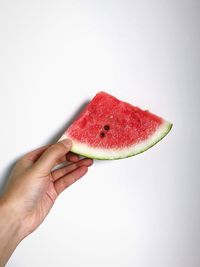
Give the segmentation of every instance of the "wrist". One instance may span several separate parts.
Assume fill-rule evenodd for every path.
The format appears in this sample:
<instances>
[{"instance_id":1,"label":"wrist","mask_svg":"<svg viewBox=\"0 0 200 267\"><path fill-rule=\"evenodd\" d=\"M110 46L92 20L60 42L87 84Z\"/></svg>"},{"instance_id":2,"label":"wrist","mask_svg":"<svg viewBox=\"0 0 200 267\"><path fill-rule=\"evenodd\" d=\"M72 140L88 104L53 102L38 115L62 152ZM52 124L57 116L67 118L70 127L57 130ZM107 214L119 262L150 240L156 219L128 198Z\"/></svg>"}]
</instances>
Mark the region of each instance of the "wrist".
<instances>
[{"instance_id":1,"label":"wrist","mask_svg":"<svg viewBox=\"0 0 200 267\"><path fill-rule=\"evenodd\" d=\"M5 266L5 265L15 249L22 239L22 237L20 234L20 221L16 218L15 217L12 211L3 199L1 197L0 202L0 266Z\"/></svg>"},{"instance_id":2,"label":"wrist","mask_svg":"<svg viewBox=\"0 0 200 267\"><path fill-rule=\"evenodd\" d=\"M9 202L5 201L2 197L0 200L0 221L1 231L3 231L6 235L6 232L8 232L10 237L12 237L13 244L14 243L16 243L16 246L23 238L23 236L21 234L21 221L13 210L12 205L9 205Z\"/></svg>"}]
</instances>

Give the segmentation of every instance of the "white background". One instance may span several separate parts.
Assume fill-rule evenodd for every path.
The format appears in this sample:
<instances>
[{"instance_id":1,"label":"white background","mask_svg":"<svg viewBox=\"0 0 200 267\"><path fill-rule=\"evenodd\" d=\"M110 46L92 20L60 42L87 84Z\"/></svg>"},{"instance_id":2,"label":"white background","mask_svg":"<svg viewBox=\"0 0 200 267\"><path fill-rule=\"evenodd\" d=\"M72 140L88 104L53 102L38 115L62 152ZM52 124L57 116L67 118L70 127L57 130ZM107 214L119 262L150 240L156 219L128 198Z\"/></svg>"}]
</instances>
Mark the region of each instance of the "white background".
<instances>
[{"instance_id":1,"label":"white background","mask_svg":"<svg viewBox=\"0 0 200 267\"><path fill-rule=\"evenodd\" d=\"M174 126L169 135L153 148L138 156L119 161L106 161L96 162L85 177L63 193L40 228L22 242L14 253L8 265L10 267L67 267L189 267L200 267L200 210L199 147L200 51L200 2L192 0L146 1L88 0L80 1L58 0L10 1L0 0L0 114L1 132L0 141L1 155L0 160L1 184L3 184L14 161L29 150L58 139L66 126L83 103L91 98L100 90L104 90L119 98L149 110L173 122Z\"/></svg>"}]
</instances>

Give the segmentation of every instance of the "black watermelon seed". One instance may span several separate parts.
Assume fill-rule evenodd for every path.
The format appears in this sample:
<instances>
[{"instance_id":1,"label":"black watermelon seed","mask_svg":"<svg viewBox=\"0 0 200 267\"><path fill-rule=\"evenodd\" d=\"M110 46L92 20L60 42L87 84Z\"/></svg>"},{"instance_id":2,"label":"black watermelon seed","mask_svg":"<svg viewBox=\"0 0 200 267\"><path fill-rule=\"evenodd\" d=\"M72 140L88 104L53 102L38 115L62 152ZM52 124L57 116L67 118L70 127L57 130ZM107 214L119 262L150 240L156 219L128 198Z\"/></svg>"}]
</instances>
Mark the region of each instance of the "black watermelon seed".
<instances>
[{"instance_id":1,"label":"black watermelon seed","mask_svg":"<svg viewBox=\"0 0 200 267\"><path fill-rule=\"evenodd\" d=\"M104 138L105 137L105 133L103 132L100 133L101 138Z\"/></svg>"},{"instance_id":2,"label":"black watermelon seed","mask_svg":"<svg viewBox=\"0 0 200 267\"><path fill-rule=\"evenodd\" d=\"M107 132L110 128L109 125L105 125L104 128Z\"/></svg>"}]
</instances>

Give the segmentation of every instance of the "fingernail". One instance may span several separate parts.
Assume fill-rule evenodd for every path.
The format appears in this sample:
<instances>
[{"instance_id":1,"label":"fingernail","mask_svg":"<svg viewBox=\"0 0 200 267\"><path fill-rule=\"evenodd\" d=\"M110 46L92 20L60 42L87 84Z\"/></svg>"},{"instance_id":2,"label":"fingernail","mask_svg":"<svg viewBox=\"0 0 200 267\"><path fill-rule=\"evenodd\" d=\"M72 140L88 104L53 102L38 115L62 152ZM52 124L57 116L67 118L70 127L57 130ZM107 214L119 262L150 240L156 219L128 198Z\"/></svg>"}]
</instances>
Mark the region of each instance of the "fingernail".
<instances>
[{"instance_id":1,"label":"fingernail","mask_svg":"<svg viewBox=\"0 0 200 267\"><path fill-rule=\"evenodd\" d=\"M62 139L64 140L60 141L65 147L69 149L69 147L73 146L72 145L72 141L69 139Z\"/></svg>"}]
</instances>

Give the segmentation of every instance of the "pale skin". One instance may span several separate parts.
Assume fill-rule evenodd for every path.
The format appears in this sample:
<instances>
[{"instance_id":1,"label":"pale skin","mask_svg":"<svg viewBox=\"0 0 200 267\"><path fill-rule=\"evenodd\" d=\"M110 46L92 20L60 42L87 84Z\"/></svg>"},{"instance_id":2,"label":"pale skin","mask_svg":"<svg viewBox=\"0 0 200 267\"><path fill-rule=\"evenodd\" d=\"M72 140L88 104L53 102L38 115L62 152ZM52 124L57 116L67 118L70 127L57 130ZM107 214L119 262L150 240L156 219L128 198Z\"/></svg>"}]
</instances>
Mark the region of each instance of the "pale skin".
<instances>
[{"instance_id":1,"label":"pale skin","mask_svg":"<svg viewBox=\"0 0 200 267\"><path fill-rule=\"evenodd\" d=\"M22 157L16 164L11 173L5 192L0 198L0 267L4 267L17 246L24 238L35 230L43 221L49 212L57 198L64 190L87 173L88 167L92 165L93 161L90 159L85 158L80 160L78 156L68 151L70 151L72 144L68 138L58 143L42 147L31 152ZM57 170L51 169L61 163L66 162L66 159L70 163L66 166L55 169Z\"/></svg>"}]
</instances>

